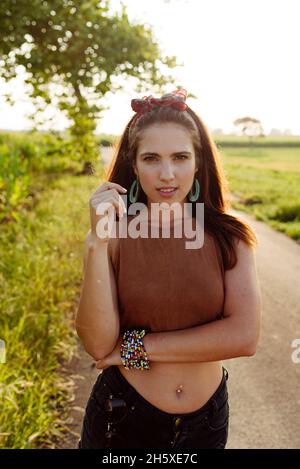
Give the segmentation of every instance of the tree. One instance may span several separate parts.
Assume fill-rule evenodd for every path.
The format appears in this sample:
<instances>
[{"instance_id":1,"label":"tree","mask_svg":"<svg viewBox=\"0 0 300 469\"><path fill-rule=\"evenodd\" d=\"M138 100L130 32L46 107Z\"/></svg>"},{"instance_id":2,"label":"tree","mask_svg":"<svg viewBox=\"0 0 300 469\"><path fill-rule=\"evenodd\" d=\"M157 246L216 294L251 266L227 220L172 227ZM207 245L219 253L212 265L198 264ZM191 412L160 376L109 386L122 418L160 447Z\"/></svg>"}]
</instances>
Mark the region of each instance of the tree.
<instances>
[{"instance_id":1,"label":"tree","mask_svg":"<svg viewBox=\"0 0 300 469\"><path fill-rule=\"evenodd\" d=\"M155 40L151 27L135 22L130 23L125 6L121 2L121 12L111 13L109 0L0 0L0 77L8 81L17 75L17 67L22 66L26 71L26 82L31 86L30 96L38 110L43 110L55 97L59 109L72 121L70 131L77 144L72 147L79 158L90 162L97 152L95 139L93 135L96 125L96 120L106 108L99 103L108 91L113 92L120 90L123 86L113 83L113 78L119 76L126 78L130 76L137 79L136 91L152 89L160 93L168 82L174 83L173 77L161 72L161 66L172 68L178 66L175 56L161 57L159 46Z\"/></svg>"},{"instance_id":2,"label":"tree","mask_svg":"<svg viewBox=\"0 0 300 469\"><path fill-rule=\"evenodd\" d=\"M237 119L233 122L236 127L241 131L242 135L248 136L250 140L250 144L252 141L253 137L258 136L264 136L263 128L261 122L257 119L250 117L246 116L248 117L239 118Z\"/></svg>"}]
</instances>

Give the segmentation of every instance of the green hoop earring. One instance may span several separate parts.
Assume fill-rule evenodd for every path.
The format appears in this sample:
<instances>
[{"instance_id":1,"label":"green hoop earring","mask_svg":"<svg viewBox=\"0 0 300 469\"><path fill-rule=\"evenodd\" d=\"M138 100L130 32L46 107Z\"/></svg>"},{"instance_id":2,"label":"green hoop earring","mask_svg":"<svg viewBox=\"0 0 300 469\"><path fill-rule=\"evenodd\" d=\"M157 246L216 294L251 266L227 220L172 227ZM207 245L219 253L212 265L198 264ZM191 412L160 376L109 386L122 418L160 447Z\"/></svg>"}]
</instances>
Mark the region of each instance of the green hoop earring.
<instances>
[{"instance_id":1,"label":"green hoop earring","mask_svg":"<svg viewBox=\"0 0 300 469\"><path fill-rule=\"evenodd\" d=\"M130 203L135 203L137 201L139 193L139 189L140 187L138 178L136 178L133 182L130 189L129 196ZM133 194L135 187L136 185L136 189L135 194Z\"/></svg>"},{"instance_id":2,"label":"green hoop earring","mask_svg":"<svg viewBox=\"0 0 300 469\"><path fill-rule=\"evenodd\" d=\"M193 195L192 190L192 189L189 191L188 196L190 202L194 202L199 199L200 193L200 184L197 178L194 179L195 187L195 191Z\"/></svg>"}]
</instances>

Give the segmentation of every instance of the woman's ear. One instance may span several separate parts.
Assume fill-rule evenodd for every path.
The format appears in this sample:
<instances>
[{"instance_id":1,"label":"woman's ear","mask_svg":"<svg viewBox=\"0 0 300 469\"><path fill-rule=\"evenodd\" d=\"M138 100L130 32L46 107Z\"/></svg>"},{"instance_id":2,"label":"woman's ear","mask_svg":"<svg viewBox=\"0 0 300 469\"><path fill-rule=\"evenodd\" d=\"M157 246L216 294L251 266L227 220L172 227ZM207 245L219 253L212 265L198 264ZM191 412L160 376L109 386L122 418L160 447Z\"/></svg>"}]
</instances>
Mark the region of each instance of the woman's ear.
<instances>
[{"instance_id":1,"label":"woman's ear","mask_svg":"<svg viewBox=\"0 0 300 469\"><path fill-rule=\"evenodd\" d=\"M195 166L195 173L200 172L203 166L201 161L196 161Z\"/></svg>"}]
</instances>

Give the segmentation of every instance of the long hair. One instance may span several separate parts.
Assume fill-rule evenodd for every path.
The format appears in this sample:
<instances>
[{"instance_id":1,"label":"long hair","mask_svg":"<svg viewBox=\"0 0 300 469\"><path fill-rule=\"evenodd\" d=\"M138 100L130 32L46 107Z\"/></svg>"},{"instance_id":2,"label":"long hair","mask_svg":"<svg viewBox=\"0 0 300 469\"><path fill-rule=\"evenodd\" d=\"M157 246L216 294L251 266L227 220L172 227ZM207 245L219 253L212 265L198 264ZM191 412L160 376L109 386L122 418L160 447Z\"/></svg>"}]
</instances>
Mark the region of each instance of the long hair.
<instances>
[{"instance_id":1,"label":"long hair","mask_svg":"<svg viewBox=\"0 0 300 469\"><path fill-rule=\"evenodd\" d=\"M201 189L199 199L192 203L192 212L194 217L197 202L204 203L205 230L214 236L220 250L223 262L224 270L232 269L237 262L236 249L235 243L240 239L252 247L257 246L257 239L253 230L247 223L228 213L230 208L228 184L222 167L218 150L206 126L198 115L188 107L184 111L175 109L170 106L157 106L151 110L141 115L138 119L135 126L131 129L131 124L136 114L131 118L120 138L116 141L114 154L106 176L107 181L118 183L127 189L128 193L132 184L136 178L133 168L136 158L138 148L142 135L142 131L153 124L164 123L174 123L179 124L189 131L194 148L198 170L195 175L199 182ZM147 196L140 186L138 201L147 205ZM128 199L128 209L131 204Z\"/></svg>"}]
</instances>

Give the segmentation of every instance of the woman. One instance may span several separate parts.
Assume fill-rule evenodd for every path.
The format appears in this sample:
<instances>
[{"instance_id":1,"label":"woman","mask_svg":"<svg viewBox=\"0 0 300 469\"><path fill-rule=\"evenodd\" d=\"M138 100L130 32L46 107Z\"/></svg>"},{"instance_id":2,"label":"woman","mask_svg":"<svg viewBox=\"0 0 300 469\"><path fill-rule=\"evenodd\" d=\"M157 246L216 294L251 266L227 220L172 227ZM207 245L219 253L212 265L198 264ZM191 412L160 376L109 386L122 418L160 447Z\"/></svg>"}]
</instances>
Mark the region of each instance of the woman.
<instances>
[{"instance_id":1,"label":"woman","mask_svg":"<svg viewBox=\"0 0 300 469\"><path fill-rule=\"evenodd\" d=\"M251 227L229 213L224 198L226 186L216 147L201 119L186 105L186 90L180 89L156 99L151 96L130 102L135 113L122 135L106 182L99 187L90 199L91 229L86 239L85 258L85 273L76 320L76 328L86 350L97 362L97 367L103 370L93 388L86 407L79 448L225 448L228 436L229 412L227 385L228 373L221 360L254 355L259 337L260 323L260 296L254 256L257 241ZM176 237L173 230L180 223L191 222L193 228L199 229L197 206L204 207L203 245L186 249L186 236ZM155 211L150 210L157 205L169 214L169 236L161 237L161 230L165 225ZM136 236L137 226L141 229L158 227L160 236ZM112 210L117 210L118 218L113 225L106 220L106 232L100 222ZM129 237L124 237L112 229L132 225ZM129 216L123 216L127 202ZM140 212L130 210L138 205ZM174 206L183 210L174 213Z\"/></svg>"}]
</instances>

